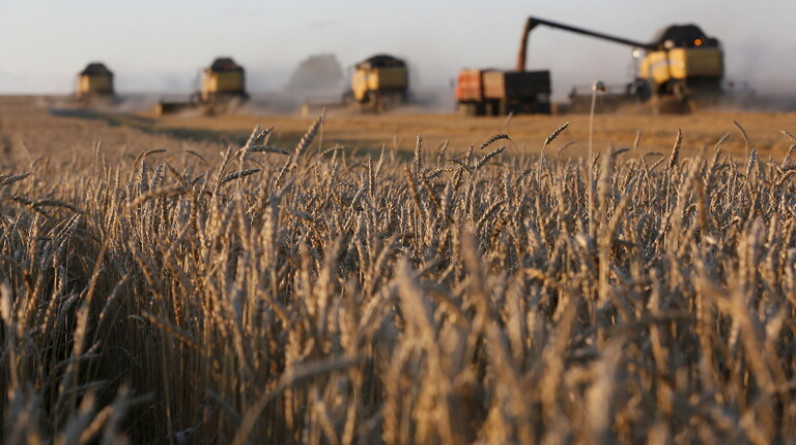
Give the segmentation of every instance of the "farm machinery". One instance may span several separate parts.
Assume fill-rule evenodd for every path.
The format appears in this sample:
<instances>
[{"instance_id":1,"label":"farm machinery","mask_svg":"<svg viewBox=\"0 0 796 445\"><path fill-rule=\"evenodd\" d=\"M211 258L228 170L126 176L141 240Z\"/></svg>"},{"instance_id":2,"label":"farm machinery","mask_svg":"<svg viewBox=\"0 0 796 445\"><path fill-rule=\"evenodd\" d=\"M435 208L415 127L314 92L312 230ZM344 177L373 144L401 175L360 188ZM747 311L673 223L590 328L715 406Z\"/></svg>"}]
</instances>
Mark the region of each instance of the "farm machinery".
<instances>
[{"instance_id":1,"label":"farm machinery","mask_svg":"<svg viewBox=\"0 0 796 445\"><path fill-rule=\"evenodd\" d=\"M116 94L114 88L114 73L108 69L106 65L100 62L91 62L77 76L74 98L78 103L86 106L112 102L116 100Z\"/></svg>"},{"instance_id":2,"label":"farm machinery","mask_svg":"<svg viewBox=\"0 0 796 445\"><path fill-rule=\"evenodd\" d=\"M516 69L512 71L484 70L464 70L460 73L456 91L457 107L461 113L473 115L495 115L510 112L549 113L550 84L548 71L526 71L528 39L531 31L541 25L633 47L634 57L641 57L638 71L635 80L608 94L609 103L651 102L656 111L686 111L697 103L714 103L722 93L721 84L724 73L723 52L717 39L706 35L698 26L692 24L668 26L657 33L652 42L647 43L627 39L530 16L525 23L518 53ZM580 94L574 89L570 96L574 110L592 93ZM509 88L516 81L517 87Z\"/></svg>"},{"instance_id":3,"label":"farm machinery","mask_svg":"<svg viewBox=\"0 0 796 445\"><path fill-rule=\"evenodd\" d=\"M408 67L405 61L387 54L378 54L356 64L351 78L350 89L343 94L341 102L316 102L308 101L303 105L302 113L306 115L322 108L352 108L362 111L384 112L402 105L408 101L409 81Z\"/></svg>"},{"instance_id":4,"label":"farm machinery","mask_svg":"<svg viewBox=\"0 0 796 445\"><path fill-rule=\"evenodd\" d=\"M228 57L221 57L214 60L212 64L202 72L200 90L192 94L188 100L161 99L156 106L155 110L158 115L171 114L187 110L198 109L207 115L221 114L248 100L249 97L245 89L245 73L243 68Z\"/></svg>"},{"instance_id":5,"label":"farm machinery","mask_svg":"<svg viewBox=\"0 0 796 445\"><path fill-rule=\"evenodd\" d=\"M389 55L382 54L371 57L356 65L352 78L350 91L344 95L345 101L356 103L365 108L370 108L380 111L404 104L408 98L409 75L406 63L402 60Z\"/></svg>"},{"instance_id":6,"label":"farm machinery","mask_svg":"<svg viewBox=\"0 0 796 445\"><path fill-rule=\"evenodd\" d=\"M460 114L476 116L490 116L505 115L510 113L517 114L549 114L551 110L551 104L550 95L551 91L550 72L546 70L534 71L528 71L521 69L514 71L504 71L493 69L467 69L459 72L456 89L457 110Z\"/></svg>"}]
</instances>

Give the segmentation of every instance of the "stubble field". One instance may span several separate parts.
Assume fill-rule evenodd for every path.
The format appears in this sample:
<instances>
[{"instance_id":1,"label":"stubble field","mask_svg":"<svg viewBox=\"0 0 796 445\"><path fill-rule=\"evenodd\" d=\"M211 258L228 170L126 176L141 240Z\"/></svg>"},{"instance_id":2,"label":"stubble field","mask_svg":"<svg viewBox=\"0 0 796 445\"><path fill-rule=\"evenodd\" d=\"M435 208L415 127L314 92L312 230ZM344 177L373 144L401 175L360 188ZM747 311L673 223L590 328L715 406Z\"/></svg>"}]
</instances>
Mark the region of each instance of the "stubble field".
<instances>
[{"instance_id":1,"label":"stubble field","mask_svg":"<svg viewBox=\"0 0 796 445\"><path fill-rule=\"evenodd\" d=\"M588 116L515 117L509 120L404 114L321 119L230 116L216 118L97 115L47 111L36 98L0 99L0 288L3 443L332 443L791 443L796 433L796 310L796 166L791 158L795 115L716 112L688 116L600 115L595 118L593 158L588 158Z\"/></svg>"}]
</instances>

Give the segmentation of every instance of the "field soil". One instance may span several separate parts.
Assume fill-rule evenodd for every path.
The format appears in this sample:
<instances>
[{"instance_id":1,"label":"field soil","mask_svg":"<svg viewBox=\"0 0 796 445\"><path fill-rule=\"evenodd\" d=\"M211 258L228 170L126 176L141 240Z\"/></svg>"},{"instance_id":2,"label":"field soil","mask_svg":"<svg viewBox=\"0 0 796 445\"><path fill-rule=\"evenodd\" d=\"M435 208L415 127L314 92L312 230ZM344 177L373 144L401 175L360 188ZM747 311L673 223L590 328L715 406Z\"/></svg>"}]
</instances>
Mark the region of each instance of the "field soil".
<instances>
[{"instance_id":1,"label":"field soil","mask_svg":"<svg viewBox=\"0 0 796 445\"><path fill-rule=\"evenodd\" d=\"M162 117L150 112L127 113L53 106L54 102L41 97L11 96L0 98L0 163L57 154L75 155L79 149L95 149L98 142L103 148L135 156L141 149L168 148L185 148L186 141L191 142L191 150L215 152L226 146L242 144L257 124L274 128L269 144L291 150L316 118L293 115L252 115L234 114L209 117L193 113ZM337 145L356 151L375 152L383 148L413 151L419 134L423 137L424 150L433 150L448 141L449 152L464 151L472 144L477 148L486 138L503 133L509 135L517 151L528 154L539 152L547 136L566 122L569 127L545 149L546 156L581 157L588 152L590 115L580 114L540 115L490 118L465 117L452 114L406 114L397 112L383 115L352 115L332 114L326 118L313 147L325 149ZM781 131L795 132L796 113L724 111L703 111L687 115L652 115L643 112L596 115L594 119L593 144L595 152L634 147L638 136L636 156L647 155L651 163L659 156L667 156L674 144L679 129L683 131L682 156L693 156L705 150L710 157L717 142L728 132L729 136L721 145L722 152L742 157L751 149L755 149L762 159L784 157L792 142ZM749 138L747 146L741 128Z\"/></svg>"}]
</instances>

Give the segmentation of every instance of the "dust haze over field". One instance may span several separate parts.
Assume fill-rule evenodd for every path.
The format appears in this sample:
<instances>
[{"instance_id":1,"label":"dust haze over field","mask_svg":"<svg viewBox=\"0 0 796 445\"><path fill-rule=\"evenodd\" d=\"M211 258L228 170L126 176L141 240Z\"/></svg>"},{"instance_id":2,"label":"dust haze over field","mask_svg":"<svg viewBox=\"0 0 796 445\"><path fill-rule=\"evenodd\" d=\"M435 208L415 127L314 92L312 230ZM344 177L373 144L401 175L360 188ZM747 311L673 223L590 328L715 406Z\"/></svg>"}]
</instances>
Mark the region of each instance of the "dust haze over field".
<instances>
[{"instance_id":1,"label":"dust haze over field","mask_svg":"<svg viewBox=\"0 0 796 445\"><path fill-rule=\"evenodd\" d=\"M190 8L168 3L148 11L129 5L103 5L92 12L99 19L90 19L78 9L55 3L44 16L30 5L15 0L0 7L0 50L11 62L0 68L0 93L68 94L73 87L73 76L87 61L104 60L116 73L119 94L189 94L196 89L197 73L216 56L232 56L248 70L248 89L254 94L281 92L298 64L312 54L335 54L344 70L374 53L390 53L406 59L417 73L415 87L421 90L446 90L460 68L494 67L506 69L514 66L524 19L533 15L641 41L649 41L657 30L671 23L695 23L722 41L726 54L727 80L756 91L760 96L796 96L792 80L794 44L787 18L794 15L793 4L784 1L771 8L752 2L727 1L720 6L677 0L652 4L612 0L597 8L574 1L533 6L517 5L498 9L468 1L455 4L443 1L426 6L425 14L413 14L412 9L392 4L355 5L345 2L302 9L299 5L283 5L275 10L235 2L220 9L202 0ZM563 101L572 86L586 86L599 79L615 85L631 80L630 48L555 30L538 28L531 34L529 49L530 68L552 70L554 100ZM434 96L450 100L448 93ZM142 32L141 23L147 23L147 32ZM114 35L113 42L100 36ZM56 50L60 57L49 57Z\"/></svg>"},{"instance_id":2,"label":"dust haze over field","mask_svg":"<svg viewBox=\"0 0 796 445\"><path fill-rule=\"evenodd\" d=\"M350 76L354 65L373 53L338 48L327 52L311 52L302 56L292 55L289 62L262 56L245 55L237 60L246 68L246 88L256 99L246 108L249 113L293 113L306 101L338 102L349 87ZM531 33L529 47L529 69L550 69L552 74L553 100L565 103L571 88L576 87L583 93L597 79L611 85L620 86L632 81L635 69L629 48L541 27ZM726 70L724 85L726 96L719 108L725 109L768 111L786 111L796 109L796 85L786 74L792 71L792 50L756 37L745 40L723 39ZM500 28L501 40L488 55L443 51L448 48L419 42L417 37L394 47L393 54L406 60L410 71L410 88L413 97L412 106L400 112L450 112L454 106L454 84L459 68L490 68L510 69L514 67L522 20ZM136 67L123 62L111 64L116 70L117 91L127 99L119 104L121 112L140 111L156 102L155 96L185 97L198 90L202 63L198 62L190 69L170 67ZM291 79L303 62L323 54L334 57L343 72L343 79L320 87L309 85L291 85ZM47 90L53 88L66 92L73 82L73 72L64 72L56 79L53 73L47 74ZM43 75L19 76L7 71L0 71L0 76L7 76L6 87L23 87L25 82ZM325 21L321 29L338 32L343 24ZM707 34L723 36L706 27ZM646 35L632 37L645 41Z\"/></svg>"}]
</instances>

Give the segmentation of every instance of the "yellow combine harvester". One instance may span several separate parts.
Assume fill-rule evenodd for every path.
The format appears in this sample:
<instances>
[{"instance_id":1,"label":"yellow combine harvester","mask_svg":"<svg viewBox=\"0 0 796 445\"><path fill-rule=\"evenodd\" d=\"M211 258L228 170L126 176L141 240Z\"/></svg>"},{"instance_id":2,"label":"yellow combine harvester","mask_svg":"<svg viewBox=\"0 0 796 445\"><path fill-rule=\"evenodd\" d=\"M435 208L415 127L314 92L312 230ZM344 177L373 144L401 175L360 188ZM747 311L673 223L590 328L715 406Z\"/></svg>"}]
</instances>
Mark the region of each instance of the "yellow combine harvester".
<instances>
[{"instance_id":1,"label":"yellow combine harvester","mask_svg":"<svg viewBox=\"0 0 796 445\"><path fill-rule=\"evenodd\" d=\"M218 58L207 68L203 72L201 90L199 96L199 102L206 104L225 102L236 99L247 99L248 95L245 90L245 78L244 69L230 58L226 57L224 58Z\"/></svg>"},{"instance_id":2,"label":"yellow combine harvester","mask_svg":"<svg viewBox=\"0 0 796 445\"><path fill-rule=\"evenodd\" d=\"M79 101L85 103L96 101L97 99L104 100L111 100L115 98L115 93L113 85L114 74L102 63L98 62L92 62L87 65L84 70L77 74L77 78L75 94L75 98Z\"/></svg>"},{"instance_id":3,"label":"yellow combine harvester","mask_svg":"<svg viewBox=\"0 0 796 445\"><path fill-rule=\"evenodd\" d=\"M658 33L652 42L646 43L627 39L534 17L528 17L522 35L515 69L507 71L490 69L462 70L459 74L456 92L457 108L460 113L472 115L491 115L513 113L549 113L551 109L549 98L551 87L549 71L526 71L528 41L530 32L540 25L601 39L633 47L633 57L641 57L638 72L634 81L603 95L603 102L615 108L623 104L648 102L652 104L655 111L688 111L696 104L714 104L722 93L721 84L724 74L723 52L718 40L708 36L697 26L692 24L668 26ZM574 88L570 96L571 102L570 109L576 111L588 110L591 99L591 91L580 93Z\"/></svg>"},{"instance_id":4,"label":"yellow combine harvester","mask_svg":"<svg viewBox=\"0 0 796 445\"><path fill-rule=\"evenodd\" d=\"M672 25L659 32L652 44L647 50L641 61L639 77L647 82L653 94L660 96L670 95L679 100L693 99L699 102L714 103L721 93L721 84L724 73L724 56L718 40L707 36L697 25L688 25Z\"/></svg>"},{"instance_id":5,"label":"yellow combine harvester","mask_svg":"<svg viewBox=\"0 0 796 445\"><path fill-rule=\"evenodd\" d=\"M409 76L406 62L390 55L380 54L371 57L355 65L354 71L352 75L350 89L343 94L342 102L317 102L309 101L305 102L302 108L302 114L306 115L313 114L322 109L330 109L347 107L363 111L383 112L398 107L407 103L409 95Z\"/></svg>"},{"instance_id":6,"label":"yellow combine harvester","mask_svg":"<svg viewBox=\"0 0 796 445\"><path fill-rule=\"evenodd\" d=\"M407 102L409 81L406 63L402 60L389 55L382 54L371 57L356 65L351 84L351 90L346 98L365 107L381 111L401 105Z\"/></svg>"},{"instance_id":7,"label":"yellow combine harvester","mask_svg":"<svg viewBox=\"0 0 796 445\"><path fill-rule=\"evenodd\" d=\"M525 67L527 42L530 31L540 25L593 37L633 47L634 57L641 57L639 70L635 81L625 86L624 91L616 94L616 98L639 102L651 100L656 111L686 111L696 104L714 104L722 93L721 84L724 74L724 55L719 41L715 38L707 36L696 24L669 25L657 33L652 42L646 43L618 37L534 17L529 17L526 22L518 58L518 66ZM571 98L575 107L577 100L591 94L579 95L574 90ZM681 108L678 110L671 110L672 105Z\"/></svg>"},{"instance_id":8,"label":"yellow combine harvester","mask_svg":"<svg viewBox=\"0 0 796 445\"><path fill-rule=\"evenodd\" d=\"M223 113L243 102L249 97L245 89L245 73L243 68L228 57L221 57L214 60L212 64L202 72L200 90L192 95L189 101L178 101L162 100L157 103L155 111L158 115L169 114L190 109L200 109L204 114L211 115Z\"/></svg>"}]
</instances>

